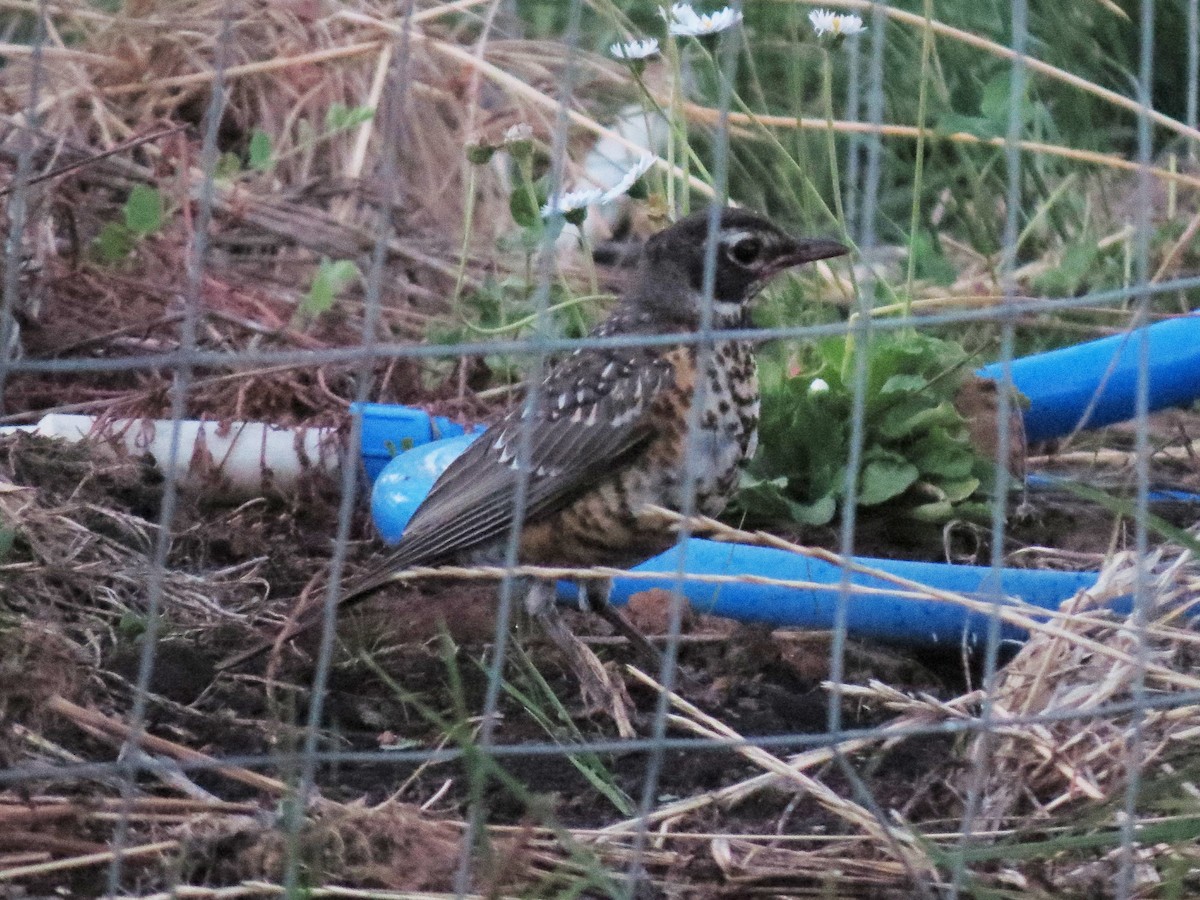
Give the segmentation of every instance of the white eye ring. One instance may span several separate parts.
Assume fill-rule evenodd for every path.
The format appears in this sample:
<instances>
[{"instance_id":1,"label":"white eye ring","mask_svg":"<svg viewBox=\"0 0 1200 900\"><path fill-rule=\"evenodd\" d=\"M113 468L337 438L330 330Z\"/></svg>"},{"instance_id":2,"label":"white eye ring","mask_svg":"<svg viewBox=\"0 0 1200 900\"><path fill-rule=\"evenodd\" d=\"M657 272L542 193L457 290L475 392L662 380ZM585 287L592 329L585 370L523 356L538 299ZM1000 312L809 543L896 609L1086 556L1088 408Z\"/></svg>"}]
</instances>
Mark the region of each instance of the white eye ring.
<instances>
[{"instance_id":1,"label":"white eye ring","mask_svg":"<svg viewBox=\"0 0 1200 900\"><path fill-rule=\"evenodd\" d=\"M729 244L726 251L729 258L734 262L744 267L749 267L755 264L760 258L763 248L763 242L759 237L752 235L747 235Z\"/></svg>"}]
</instances>

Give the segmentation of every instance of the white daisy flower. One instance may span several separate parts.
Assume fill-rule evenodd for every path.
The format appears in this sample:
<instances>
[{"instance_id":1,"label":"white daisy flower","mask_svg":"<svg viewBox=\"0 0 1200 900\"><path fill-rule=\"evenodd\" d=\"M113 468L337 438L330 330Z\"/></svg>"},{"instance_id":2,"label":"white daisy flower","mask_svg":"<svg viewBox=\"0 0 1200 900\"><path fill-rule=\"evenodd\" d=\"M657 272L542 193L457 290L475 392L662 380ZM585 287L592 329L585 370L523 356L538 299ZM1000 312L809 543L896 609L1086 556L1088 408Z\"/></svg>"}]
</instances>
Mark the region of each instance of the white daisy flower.
<instances>
[{"instance_id":1,"label":"white daisy flower","mask_svg":"<svg viewBox=\"0 0 1200 900\"><path fill-rule=\"evenodd\" d=\"M829 10L816 9L809 13L809 18L815 33L819 36L830 34L837 36L860 34L866 30L863 20L857 15L836 13Z\"/></svg>"},{"instance_id":2,"label":"white daisy flower","mask_svg":"<svg viewBox=\"0 0 1200 900\"><path fill-rule=\"evenodd\" d=\"M668 22L668 30L671 35L699 37L718 33L738 24L744 19L742 13L730 7L726 7L713 13L699 14L688 3L676 3L671 6Z\"/></svg>"},{"instance_id":3,"label":"white daisy flower","mask_svg":"<svg viewBox=\"0 0 1200 900\"><path fill-rule=\"evenodd\" d=\"M655 162L656 158L653 154L645 154L626 171L618 182L606 191L594 188L578 189L563 193L556 201L554 197L541 207L541 215L544 220L556 214L565 215L591 206L611 203L628 192Z\"/></svg>"},{"instance_id":4,"label":"white daisy flower","mask_svg":"<svg viewBox=\"0 0 1200 900\"><path fill-rule=\"evenodd\" d=\"M549 218L554 215L564 215L604 201L604 192L598 189L578 189L564 193L557 197L553 197L545 204L541 208L540 212L543 219Z\"/></svg>"},{"instance_id":5,"label":"white daisy flower","mask_svg":"<svg viewBox=\"0 0 1200 900\"><path fill-rule=\"evenodd\" d=\"M653 154L644 154L622 177L616 184L603 193L601 202L612 202L629 191L645 174L655 162L656 158Z\"/></svg>"},{"instance_id":6,"label":"white daisy flower","mask_svg":"<svg viewBox=\"0 0 1200 900\"><path fill-rule=\"evenodd\" d=\"M615 58L628 61L646 59L659 53L660 45L658 39L654 38L641 39L622 43L615 43L611 45L610 52Z\"/></svg>"}]
</instances>

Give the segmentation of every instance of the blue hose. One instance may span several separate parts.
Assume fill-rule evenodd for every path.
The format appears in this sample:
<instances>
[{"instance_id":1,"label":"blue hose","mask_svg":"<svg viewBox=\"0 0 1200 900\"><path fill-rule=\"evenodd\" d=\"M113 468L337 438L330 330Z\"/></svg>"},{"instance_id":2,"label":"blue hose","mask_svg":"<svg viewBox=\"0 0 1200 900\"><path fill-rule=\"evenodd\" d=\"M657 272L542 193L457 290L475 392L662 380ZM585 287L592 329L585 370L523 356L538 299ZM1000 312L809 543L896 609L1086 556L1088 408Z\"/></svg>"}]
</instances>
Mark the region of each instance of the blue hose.
<instances>
[{"instance_id":1,"label":"blue hose","mask_svg":"<svg viewBox=\"0 0 1200 900\"><path fill-rule=\"evenodd\" d=\"M839 565L778 549L692 538L683 547L686 572L693 575L758 575L780 580L816 582L829 588L799 588L738 582L719 584L685 580L680 588L694 609L743 621L806 629L827 630L833 629L843 571ZM847 633L854 637L914 645L976 644L987 639L988 615L968 611L958 604L901 596L902 589L884 578L851 572L850 584L888 591L881 594L850 594L847 603ZM1098 573L1000 569L998 586L995 571L985 567L855 557L854 563L922 584L988 601L1008 602L1010 596L1049 611L1097 581ZM663 577L649 581L639 578L615 579L612 602L623 604L632 594L655 587L671 590L678 585L679 548L675 548L632 569L636 573L663 573ZM1002 623L1002 640L1025 640L1025 630Z\"/></svg>"},{"instance_id":2,"label":"blue hose","mask_svg":"<svg viewBox=\"0 0 1200 900\"><path fill-rule=\"evenodd\" d=\"M1200 315L1187 315L1161 322L1127 333L1011 361L1013 383L1031 402L1024 416L1027 439L1036 441L1070 434L1083 420L1090 406L1094 405L1083 427L1096 428L1135 417L1140 335L1144 333L1149 343L1149 410L1188 404L1200 399ZM1004 376L1001 363L995 363L978 370L978 375L998 381Z\"/></svg>"}]
</instances>

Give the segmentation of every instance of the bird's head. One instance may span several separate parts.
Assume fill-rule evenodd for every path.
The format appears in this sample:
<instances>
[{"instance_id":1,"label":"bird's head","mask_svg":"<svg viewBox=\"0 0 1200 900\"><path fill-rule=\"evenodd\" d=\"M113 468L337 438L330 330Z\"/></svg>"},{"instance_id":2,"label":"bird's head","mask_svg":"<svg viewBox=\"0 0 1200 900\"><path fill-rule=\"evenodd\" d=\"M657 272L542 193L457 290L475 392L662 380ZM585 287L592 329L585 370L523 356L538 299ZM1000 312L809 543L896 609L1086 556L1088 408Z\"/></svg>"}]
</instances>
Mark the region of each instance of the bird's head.
<instances>
[{"instance_id":1,"label":"bird's head","mask_svg":"<svg viewBox=\"0 0 1200 900\"><path fill-rule=\"evenodd\" d=\"M800 264L847 254L849 248L832 240L794 238L758 215L737 209L724 209L720 214L715 235L716 246L713 291L713 327L732 328L747 326L750 302L773 275ZM703 316L706 245L709 234L709 214L706 209L689 216L649 238L643 250L637 286L629 298L633 305L659 322L686 329L698 327Z\"/></svg>"}]
</instances>

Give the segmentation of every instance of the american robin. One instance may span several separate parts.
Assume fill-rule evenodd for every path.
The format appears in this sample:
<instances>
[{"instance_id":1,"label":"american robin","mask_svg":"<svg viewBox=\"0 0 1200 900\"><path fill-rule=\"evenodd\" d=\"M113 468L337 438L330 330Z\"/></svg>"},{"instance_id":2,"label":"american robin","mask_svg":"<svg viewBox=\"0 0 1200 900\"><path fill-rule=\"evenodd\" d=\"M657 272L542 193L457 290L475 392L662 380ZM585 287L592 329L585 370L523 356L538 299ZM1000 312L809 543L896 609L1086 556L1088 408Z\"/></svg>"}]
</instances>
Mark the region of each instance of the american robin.
<instances>
[{"instance_id":1,"label":"american robin","mask_svg":"<svg viewBox=\"0 0 1200 900\"><path fill-rule=\"evenodd\" d=\"M718 338L706 353L698 344L580 348L553 366L539 387L533 409L522 403L484 433L444 471L411 519L398 549L371 573L349 587L338 602L342 607L364 600L411 567L447 563L502 565L512 526L522 459L528 476L517 556L521 564L576 567L632 565L668 549L676 539L647 507L682 510L689 487L684 481L691 405L700 399L692 463L695 513L719 515L737 487L740 468L755 452L759 414L757 367L751 342ZM699 211L649 238L643 249L635 282L611 315L591 333L595 337L650 335L696 332L702 327L708 213ZM717 230L711 323L715 331L749 327L751 301L770 278L792 266L846 254L848 248L831 240L796 239L756 214L730 209L721 211ZM532 584L527 602L560 645L571 638L553 617L552 585ZM607 585L580 585L591 605L626 630L607 602ZM573 645L565 651L576 661L583 650ZM315 615L292 629L295 634L316 620ZM581 666L596 671L590 659Z\"/></svg>"}]
</instances>

